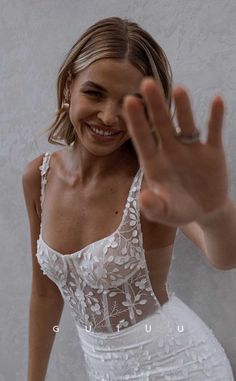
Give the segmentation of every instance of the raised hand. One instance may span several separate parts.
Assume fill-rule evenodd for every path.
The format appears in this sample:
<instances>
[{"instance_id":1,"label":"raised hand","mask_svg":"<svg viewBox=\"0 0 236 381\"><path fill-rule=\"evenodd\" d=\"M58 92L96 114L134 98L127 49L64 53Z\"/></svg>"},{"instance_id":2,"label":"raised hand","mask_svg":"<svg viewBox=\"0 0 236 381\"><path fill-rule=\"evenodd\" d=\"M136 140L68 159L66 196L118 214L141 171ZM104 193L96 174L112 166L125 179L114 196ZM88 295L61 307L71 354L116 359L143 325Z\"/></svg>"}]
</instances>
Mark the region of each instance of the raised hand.
<instances>
[{"instance_id":1,"label":"raised hand","mask_svg":"<svg viewBox=\"0 0 236 381\"><path fill-rule=\"evenodd\" d=\"M153 78L144 78L140 90L147 108L150 121L146 118L142 102L134 96L127 96L124 103L124 115L129 133L132 139L142 167L146 184L146 188L140 194L141 208L146 216L150 220L173 226L182 225L194 221L202 222L206 220L224 207L229 198L228 191L228 177L224 150L222 140L222 133L224 109L224 104L221 96L216 96L213 100L209 114L207 142L203 143L199 140L189 144L184 144L177 135L162 89ZM173 94L176 106L178 126L183 135L191 135L198 131L195 125L194 119L188 94L184 87L179 86L174 89ZM156 143L155 134L158 139L158 144Z\"/></svg>"}]
</instances>

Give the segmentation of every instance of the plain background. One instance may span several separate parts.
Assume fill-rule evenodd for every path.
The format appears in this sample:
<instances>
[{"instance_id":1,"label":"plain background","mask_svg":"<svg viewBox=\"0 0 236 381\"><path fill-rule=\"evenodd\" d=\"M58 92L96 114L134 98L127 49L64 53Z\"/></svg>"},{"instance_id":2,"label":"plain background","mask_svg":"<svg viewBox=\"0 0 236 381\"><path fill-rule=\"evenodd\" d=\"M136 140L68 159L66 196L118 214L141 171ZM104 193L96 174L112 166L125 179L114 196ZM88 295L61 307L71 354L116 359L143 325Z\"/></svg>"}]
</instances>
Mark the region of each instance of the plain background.
<instances>
[{"instance_id":1,"label":"plain background","mask_svg":"<svg viewBox=\"0 0 236 381\"><path fill-rule=\"evenodd\" d=\"M0 381L25 381L27 372L28 330L28 310L31 281L31 257L29 227L23 197L21 182L22 171L26 164L46 150L53 151L61 148L47 144L47 136L41 134L52 120L56 107L56 80L58 70L67 52L86 28L102 18L113 16L127 17L137 22L155 37L167 54L173 70L174 82L183 84L189 89L198 127L205 137L208 108L213 95L222 93L226 103L225 123L223 135L230 176L230 196L236 201L236 25L236 2L223 0L87 0L1 0L0 29L0 71L1 78L0 109L0 230L1 248L0 265L1 303L0 326ZM194 244L181 233L176 238L173 262L169 276L169 282L176 295L198 314L212 330L223 346L236 374L236 270L220 271L213 268ZM67 308L65 307L49 363L47 381L71 381L86 380L83 358L75 328Z\"/></svg>"}]
</instances>

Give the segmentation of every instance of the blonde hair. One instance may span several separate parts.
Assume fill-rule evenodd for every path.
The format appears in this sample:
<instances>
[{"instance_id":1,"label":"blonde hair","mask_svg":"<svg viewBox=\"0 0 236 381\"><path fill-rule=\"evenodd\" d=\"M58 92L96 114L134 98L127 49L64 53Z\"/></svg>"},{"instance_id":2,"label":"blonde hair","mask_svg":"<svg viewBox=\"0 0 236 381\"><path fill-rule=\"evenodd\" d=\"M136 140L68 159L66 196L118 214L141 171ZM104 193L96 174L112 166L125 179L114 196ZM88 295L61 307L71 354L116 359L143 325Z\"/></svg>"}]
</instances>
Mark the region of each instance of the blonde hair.
<instances>
[{"instance_id":1,"label":"blonde hair","mask_svg":"<svg viewBox=\"0 0 236 381\"><path fill-rule=\"evenodd\" d=\"M94 62L100 59L109 58L126 59L138 69L145 76L151 76L161 83L169 107L171 110L172 100L172 71L168 60L163 50L150 34L141 28L137 23L117 17L109 17L101 20L89 27L75 43L70 50L59 70L57 82L57 104L58 108L55 114L55 121L47 128L45 132L49 132L48 138L48 142L52 144L67 145L73 144L77 137L67 111L63 109L64 94L67 77L70 75L72 80L76 78L80 72Z\"/></svg>"}]
</instances>

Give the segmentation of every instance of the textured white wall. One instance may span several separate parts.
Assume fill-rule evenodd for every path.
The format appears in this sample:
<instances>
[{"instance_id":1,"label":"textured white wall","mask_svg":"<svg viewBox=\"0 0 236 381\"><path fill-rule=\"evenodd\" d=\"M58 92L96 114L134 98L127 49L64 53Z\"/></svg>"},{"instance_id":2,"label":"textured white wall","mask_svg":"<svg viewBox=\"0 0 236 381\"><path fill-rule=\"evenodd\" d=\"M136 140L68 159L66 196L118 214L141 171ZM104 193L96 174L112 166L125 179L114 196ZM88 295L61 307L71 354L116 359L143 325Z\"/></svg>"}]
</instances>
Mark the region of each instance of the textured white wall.
<instances>
[{"instance_id":1,"label":"textured white wall","mask_svg":"<svg viewBox=\"0 0 236 381\"><path fill-rule=\"evenodd\" d=\"M232 199L236 200L236 172L234 164L236 157L236 110L235 106L236 92L236 0L86 0L10 0L1 0L0 29L0 44L1 48L0 61L1 78L0 107L0 185L1 189L0 210L0 228L1 250L0 262L1 302L0 327L0 381L26 380L27 356L28 307L31 281L31 264L30 241L27 218L21 186L21 175L25 164L46 150L54 151L57 147L48 145L45 135L40 135L41 131L51 122L56 103L55 88L57 71L67 51L84 30L99 19L112 16L128 17L137 22L149 31L159 42L166 52L172 65L175 83L182 83L190 90L194 109L197 117L197 124L205 136L208 105L213 95L218 92L223 94L226 104L224 139L230 174ZM209 265L200 251L181 233L177 238L169 281L176 294L208 324L224 347L236 374L236 270L224 272L216 270ZM68 311L65 308L61 323L61 330L57 335L50 361L47 380L54 381L71 381L86 380L82 355L74 327Z\"/></svg>"}]
</instances>

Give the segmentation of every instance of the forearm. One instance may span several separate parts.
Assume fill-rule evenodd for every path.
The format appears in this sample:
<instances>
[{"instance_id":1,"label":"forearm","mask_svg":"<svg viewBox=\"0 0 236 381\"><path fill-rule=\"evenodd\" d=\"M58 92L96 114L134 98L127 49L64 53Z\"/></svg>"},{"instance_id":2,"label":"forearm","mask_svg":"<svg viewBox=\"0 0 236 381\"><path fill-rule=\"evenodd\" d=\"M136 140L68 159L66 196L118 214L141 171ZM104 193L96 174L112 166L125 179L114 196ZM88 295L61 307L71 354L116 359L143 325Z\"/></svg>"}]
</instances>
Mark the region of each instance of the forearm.
<instances>
[{"instance_id":1,"label":"forearm","mask_svg":"<svg viewBox=\"0 0 236 381\"><path fill-rule=\"evenodd\" d=\"M52 326L59 325L59 323L64 304L63 299L43 297L37 296L31 296L29 314L29 341L28 364L28 381L43 381L45 380L48 364L51 351L55 337L55 333Z\"/></svg>"},{"instance_id":2,"label":"forearm","mask_svg":"<svg viewBox=\"0 0 236 381\"><path fill-rule=\"evenodd\" d=\"M204 234L204 237L207 249L207 256L212 264L217 268L225 270L236 268L236 206L233 201L229 199L224 209L207 219L200 221L196 221L201 228Z\"/></svg>"}]
</instances>

